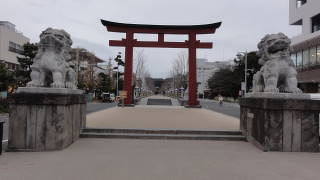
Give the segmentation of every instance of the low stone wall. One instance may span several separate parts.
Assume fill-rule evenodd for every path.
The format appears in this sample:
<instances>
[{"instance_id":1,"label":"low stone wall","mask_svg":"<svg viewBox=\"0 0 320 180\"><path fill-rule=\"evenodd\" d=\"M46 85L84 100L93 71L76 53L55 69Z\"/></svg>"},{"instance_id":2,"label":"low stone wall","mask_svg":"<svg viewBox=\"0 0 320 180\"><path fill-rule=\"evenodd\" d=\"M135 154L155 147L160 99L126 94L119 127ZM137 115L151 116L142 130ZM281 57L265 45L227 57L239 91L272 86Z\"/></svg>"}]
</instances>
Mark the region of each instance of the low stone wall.
<instances>
[{"instance_id":1,"label":"low stone wall","mask_svg":"<svg viewBox=\"0 0 320 180\"><path fill-rule=\"evenodd\" d=\"M256 145L265 151L308 152L319 152L319 122L320 100L302 99L278 98L261 98L249 97L247 98L241 98L240 101L241 112L240 119L240 128L242 132L247 138L248 141Z\"/></svg>"},{"instance_id":2,"label":"low stone wall","mask_svg":"<svg viewBox=\"0 0 320 180\"><path fill-rule=\"evenodd\" d=\"M67 94L37 93L17 93L10 97L9 96L10 112L9 140L8 149L10 151L41 151L60 150L67 147L78 139L82 127L85 127L86 115L86 97L82 94Z\"/></svg>"}]
</instances>

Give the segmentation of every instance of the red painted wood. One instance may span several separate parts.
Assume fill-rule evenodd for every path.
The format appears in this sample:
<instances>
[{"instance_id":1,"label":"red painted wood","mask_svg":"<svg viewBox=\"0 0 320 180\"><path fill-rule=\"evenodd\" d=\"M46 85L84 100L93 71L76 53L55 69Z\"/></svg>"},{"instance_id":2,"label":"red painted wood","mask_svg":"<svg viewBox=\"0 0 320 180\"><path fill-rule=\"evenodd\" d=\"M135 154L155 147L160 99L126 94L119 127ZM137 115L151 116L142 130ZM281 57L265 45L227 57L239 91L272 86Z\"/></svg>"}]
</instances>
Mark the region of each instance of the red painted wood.
<instances>
[{"instance_id":1,"label":"red painted wood","mask_svg":"<svg viewBox=\"0 0 320 180\"><path fill-rule=\"evenodd\" d=\"M136 41L136 40L130 43L134 47L145 47L164 48L187 48L191 45L190 44L187 40L187 42L164 42L146 41ZM209 49L213 47L212 43L208 42L204 42L196 41L197 42L193 42L195 48ZM127 44L126 40L119 41L117 40L110 40L109 43L110 46L116 46L123 47L127 46Z\"/></svg>"},{"instance_id":2,"label":"red painted wood","mask_svg":"<svg viewBox=\"0 0 320 180\"><path fill-rule=\"evenodd\" d=\"M158 34L158 42L164 42L164 35L165 34L162 33Z\"/></svg>"},{"instance_id":3,"label":"red painted wood","mask_svg":"<svg viewBox=\"0 0 320 180\"><path fill-rule=\"evenodd\" d=\"M158 34L162 33L163 34L187 34L191 33L202 34L211 34L215 33L215 28L192 29L161 29L163 28L155 29L141 28L123 27L119 27L107 26L107 30L111 32L120 32L127 33L125 32L141 33Z\"/></svg>"},{"instance_id":4,"label":"red painted wood","mask_svg":"<svg viewBox=\"0 0 320 180\"><path fill-rule=\"evenodd\" d=\"M189 49L189 87L189 97L188 104L190 107L194 107L199 105L199 103L197 100L197 83L196 60L196 34L192 33L190 33L189 36L189 40L190 44Z\"/></svg>"},{"instance_id":5,"label":"red painted wood","mask_svg":"<svg viewBox=\"0 0 320 180\"><path fill-rule=\"evenodd\" d=\"M124 104L129 105L134 104L132 100L133 96L132 91L132 81L133 63L133 44L132 46L134 39L133 40L134 34L130 32L127 32L125 42L126 40L125 51L125 58L124 77L124 90L127 91L127 97L124 102Z\"/></svg>"}]
</instances>

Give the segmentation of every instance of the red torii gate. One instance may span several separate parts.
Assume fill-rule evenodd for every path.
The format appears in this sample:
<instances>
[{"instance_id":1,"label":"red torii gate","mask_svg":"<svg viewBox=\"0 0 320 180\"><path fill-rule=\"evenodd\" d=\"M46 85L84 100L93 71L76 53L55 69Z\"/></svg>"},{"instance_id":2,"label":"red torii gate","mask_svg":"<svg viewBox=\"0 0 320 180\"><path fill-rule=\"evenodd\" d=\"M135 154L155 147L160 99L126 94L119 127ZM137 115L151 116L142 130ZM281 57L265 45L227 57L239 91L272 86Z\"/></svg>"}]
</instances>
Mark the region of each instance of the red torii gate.
<instances>
[{"instance_id":1,"label":"red torii gate","mask_svg":"<svg viewBox=\"0 0 320 180\"><path fill-rule=\"evenodd\" d=\"M146 47L169 48L188 48L189 50L188 62L189 70L189 98L187 106L190 107L199 107L199 103L197 100L196 58L196 48L212 48L212 42L201 42L195 38L197 34L211 34L215 33L216 29L221 26L221 22L209 24L201 25L154 25L134 24L130 24L120 23L103 20L100 22L106 27L109 32L117 32L126 33L126 38L119 41L117 40L110 40L109 43L110 46L116 46L125 47L125 56L124 79L124 90L127 91L127 97L125 100L125 105L133 105L132 83L133 63L133 47ZM187 34L190 38L184 42L164 42L164 34ZM137 39L134 39L134 33L158 34L158 41L137 41Z\"/></svg>"}]
</instances>

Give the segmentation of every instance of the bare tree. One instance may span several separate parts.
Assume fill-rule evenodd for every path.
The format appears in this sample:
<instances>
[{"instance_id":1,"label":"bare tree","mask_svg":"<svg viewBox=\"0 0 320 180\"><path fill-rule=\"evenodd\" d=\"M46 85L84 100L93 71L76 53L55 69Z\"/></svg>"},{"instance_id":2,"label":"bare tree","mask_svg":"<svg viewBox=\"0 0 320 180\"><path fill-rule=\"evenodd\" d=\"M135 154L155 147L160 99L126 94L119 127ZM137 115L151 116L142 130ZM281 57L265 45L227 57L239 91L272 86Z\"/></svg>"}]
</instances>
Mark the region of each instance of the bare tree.
<instances>
[{"instance_id":1,"label":"bare tree","mask_svg":"<svg viewBox=\"0 0 320 180\"><path fill-rule=\"evenodd\" d=\"M143 49L141 50L136 51L134 59L134 69L135 67L133 79L134 84L132 84L140 90L137 92L140 97L142 90L142 89L146 87L145 83L146 83L145 77L147 72L145 67L146 61L145 54Z\"/></svg>"},{"instance_id":2,"label":"bare tree","mask_svg":"<svg viewBox=\"0 0 320 180\"><path fill-rule=\"evenodd\" d=\"M135 67L134 76L134 83L137 87L141 88L142 86L142 80L144 76L145 70L145 62L146 60L143 48L142 50L137 51L134 60L134 69Z\"/></svg>"},{"instance_id":3,"label":"bare tree","mask_svg":"<svg viewBox=\"0 0 320 180\"><path fill-rule=\"evenodd\" d=\"M186 88L187 86L187 80L186 82L188 71L188 64L187 66L188 59L187 54L183 52L182 52L178 54L176 58L173 62L171 67L170 74L173 79L173 87L176 88L182 88L180 87Z\"/></svg>"}]
</instances>

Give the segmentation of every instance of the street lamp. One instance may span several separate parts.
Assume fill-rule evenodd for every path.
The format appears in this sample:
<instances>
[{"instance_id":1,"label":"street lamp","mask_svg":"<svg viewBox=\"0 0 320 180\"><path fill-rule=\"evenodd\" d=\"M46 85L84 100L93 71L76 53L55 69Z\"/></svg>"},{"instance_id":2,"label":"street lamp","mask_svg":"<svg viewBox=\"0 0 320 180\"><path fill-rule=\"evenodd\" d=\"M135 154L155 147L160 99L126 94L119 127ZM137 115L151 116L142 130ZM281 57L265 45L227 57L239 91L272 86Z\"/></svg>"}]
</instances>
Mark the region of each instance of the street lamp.
<instances>
[{"instance_id":1,"label":"street lamp","mask_svg":"<svg viewBox=\"0 0 320 180\"><path fill-rule=\"evenodd\" d=\"M246 51L244 52L240 52L237 54L242 54L240 53L245 54L245 74L244 72L245 78L245 85L244 92L246 95L247 91L247 66L248 52Z\"/></svg>"}]
</instances>

